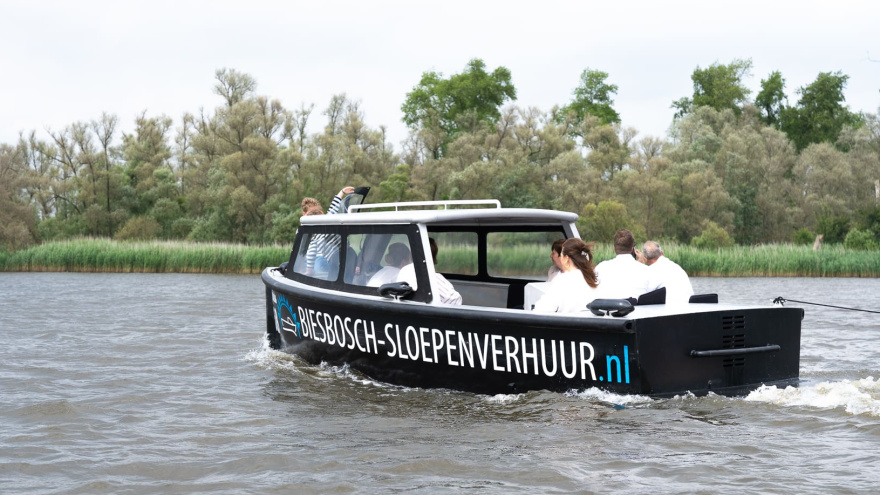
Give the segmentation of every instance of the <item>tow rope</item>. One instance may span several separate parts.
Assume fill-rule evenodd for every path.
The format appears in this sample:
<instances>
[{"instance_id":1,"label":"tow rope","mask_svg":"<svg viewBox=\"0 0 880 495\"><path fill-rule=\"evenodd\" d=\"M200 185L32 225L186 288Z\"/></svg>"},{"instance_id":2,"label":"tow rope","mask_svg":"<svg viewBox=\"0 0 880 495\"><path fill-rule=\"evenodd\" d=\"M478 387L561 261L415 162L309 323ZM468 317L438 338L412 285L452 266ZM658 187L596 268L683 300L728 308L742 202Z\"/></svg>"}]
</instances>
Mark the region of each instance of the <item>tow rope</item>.
<instances>
[{"instance_id":1,"label":"tow rope","mask_svg":"<svg viewBox=\"0 0 880 495\"><path fill-rule=\"evenodd\" d=\"M845 307L811 302L801 301L790 299L786 299L780 296L774 299L773 302L774 304L778 304L783 307L785 302L790 302L813 305L845 310L857 311L871 313L880 314L880 311L867 310L863 309Z\"/></svg>"}]
</instances>

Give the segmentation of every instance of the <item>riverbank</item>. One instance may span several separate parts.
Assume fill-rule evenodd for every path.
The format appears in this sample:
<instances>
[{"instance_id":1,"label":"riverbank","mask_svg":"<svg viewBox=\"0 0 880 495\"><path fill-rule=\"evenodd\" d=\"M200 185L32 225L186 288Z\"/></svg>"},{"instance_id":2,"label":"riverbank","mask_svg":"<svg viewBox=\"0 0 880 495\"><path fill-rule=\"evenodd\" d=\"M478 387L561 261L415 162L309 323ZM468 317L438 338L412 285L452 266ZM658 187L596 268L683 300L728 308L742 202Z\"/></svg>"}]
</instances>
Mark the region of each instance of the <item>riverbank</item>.
<instances>
[{"instance_id":1,"label":"riverbank","mask_svg":"<svg viewBox=\"0 0 880 495\"><path fill-rule=\"evenodd\" d=\"M15 272L59 271L63 272L214 273L259 274L266 266L276 266L289 259L290 245L251 246L239 244L209 243L192 243L175 241L123 242L106 239L78 239L51 242L11 253L0 252L0 271ZM681 265L691 276L744 277L880 277L880 251L848 251L841 246L826 246L815 252L809 246L783 245L747 246L708 250L670 244L663 246L667 256ZM524 267L532 264L543 267L549 263L546 247L536 246L518 252L516 260L506 260L511 267ZM453 265L456 259L468 257L456 256L456 247L448 247L440 254L445 266ZM612 256L610 246L597 246L595 255L597 263Z\"/></svg>"},{"instance_id":2,"label":"riverbank","mask_svg":"<svg viewBox=\"0 0 880 495\"><path fill-rule=\"evenodd\" d=\"M267 266L276 266L290 258L290 246L275 245L267 246L251 246L239 244L211 243L193 243L174 241L123 242L106 239L79 239L74 240L50 242L11 253L0 252L0 271L37 272L177 273L213 273L258 274Z\"/></svg>"}]
</instances>

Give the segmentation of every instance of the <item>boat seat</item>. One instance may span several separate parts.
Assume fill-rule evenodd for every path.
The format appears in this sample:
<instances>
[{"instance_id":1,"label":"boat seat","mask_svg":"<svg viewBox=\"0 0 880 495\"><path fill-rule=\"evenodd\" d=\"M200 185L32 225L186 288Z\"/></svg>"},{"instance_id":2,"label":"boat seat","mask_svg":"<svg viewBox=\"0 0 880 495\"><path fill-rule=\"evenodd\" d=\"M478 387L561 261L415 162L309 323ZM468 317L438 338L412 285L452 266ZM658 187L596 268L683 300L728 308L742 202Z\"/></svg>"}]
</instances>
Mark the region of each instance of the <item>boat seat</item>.
<instances>
[{"instance_id":1,"label":"boat seat","mask_svg":"<svg viewBox=\"0 0 880 495\"><path fill-rule=\"evenodd\" d=\"M449 280L462 297L463 304L476 306L500 308L508 308L508 297L509 285L502 283L493 283L463 280L449 279Z\"/></svg>"},{"instance_id":2,"label":"boat seat","mask_svg":"<svg viewBox=\"0 0 880 495\"><path fill-rule=\"evenodd\" d=\"M666 287L662 287L653 291L640 295L636 303L638 305L645 305L666 304L666 299L667 291Z\"/></svg>"},{"instance_id":3,"label":"boat seat","mask_svg":"<svg viewBox=\"0 0 880 495\"><path fill-rule=\"evenodd\" d=\"M692 295L689 299L689 303L713 303L718 304L718 293L713 293L711 294L704 294Z\"/></svg>"}]
</instances>

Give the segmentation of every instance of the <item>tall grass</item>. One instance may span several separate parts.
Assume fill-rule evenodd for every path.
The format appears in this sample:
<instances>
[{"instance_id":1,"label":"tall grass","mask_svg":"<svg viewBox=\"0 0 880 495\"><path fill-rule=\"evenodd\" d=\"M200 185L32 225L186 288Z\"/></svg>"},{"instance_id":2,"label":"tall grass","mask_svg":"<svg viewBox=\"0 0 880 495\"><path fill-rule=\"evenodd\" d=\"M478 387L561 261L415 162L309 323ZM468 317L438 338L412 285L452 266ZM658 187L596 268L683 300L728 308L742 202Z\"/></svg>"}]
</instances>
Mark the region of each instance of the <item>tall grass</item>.
<instances>
[{"instance_id":1,"label":"tall grass","mask_svg":"<svg viewBox=\"0 0 880 495\"><path fill-rule=\"evenodd\" d=\"M10 253L0 253L0 271L60 271L83 272L212 273L259 273L267 266L276 266L290 257L290 246L249 246L237 244L209 243L192 243L168 241L134 242L122 242L105 239L79 239L45 243L28 249Z\"/></svg>"},{"instance_id":2,"label":"tall grass","mask_svg":"<svg viewBox=\"0 0 880 495\"><path fill-rule=\"evenodd\" d=\"M785 244L779 245L741 246L712 250L699 249L688 245L663 244L664 252L667 257L676 262L691 276L752 277L880 277L880 251L866 251L848 250L840 246L824 246L820 251L813 251L811 246ZM490 250L488 257L489 266L496 268L494 272L510 276L539 273L549 267L548 246L532 245L507 249L504 256ZM445 265L444 269L455 272L456 262L476 255L466 252L466 248L448 246L439 254ZM609 244L596 244L594 248L594 260L596 264L615 256Z\"/></svg>"},{"instance_id":3,"label":"tall grass","mask_svg":"<svg viewBox=\"0 0 880 495\"><path fill-rule=\"evenodd\" d=\"M229 273L255 274L268 266L276 266L289 259L290 246L274 245L266 246L214 243L193 243L170 241L122 242L105 239L80 239L52 242L10 253L0 251L0 271L31 271ZM736 277L752 276L853 277L880 277L880 251L849 251L840 246L824 246L820 251L813 251L810 246L770 245L703 250L686 245L664 244L665 255L679 264L692 276L713 276ZM498 250L490 250L488 260L494 274L511 276L545 273L550 264L548 246L530 245L507 249L502 256ZM475 252L472 247L448 245L440 253L440 270L459 273L475 273ZM596 244L594 255L596 263L612 257L613 253L608 244Z\"/></svg>"}]
</instances>

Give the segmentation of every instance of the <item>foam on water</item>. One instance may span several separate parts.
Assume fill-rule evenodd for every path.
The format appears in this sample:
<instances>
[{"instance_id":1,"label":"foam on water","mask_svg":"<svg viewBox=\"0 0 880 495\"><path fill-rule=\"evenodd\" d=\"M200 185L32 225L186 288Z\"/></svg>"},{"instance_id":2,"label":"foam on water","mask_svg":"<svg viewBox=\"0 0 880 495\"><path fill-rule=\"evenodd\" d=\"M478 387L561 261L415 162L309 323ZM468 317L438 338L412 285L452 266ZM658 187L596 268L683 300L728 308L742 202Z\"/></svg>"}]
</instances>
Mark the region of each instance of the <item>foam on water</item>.
<instances>
[{"instance_id":1,"label":"foam on water","mask_svg":"<svg viewBox=\"0 0 880 495\"><path fill-rule=\"evenodd\" d=\"M575 397L592 401L599 402L608 403L615 406L628 406L648 404L652 403L653 399L645 396L637 395L621 395L606 391L592 386L591 388L583 390L571 390L565 393L566 396Z\"/></svg>"},{"instance_id":2,"label":"foam on water","mask_svg":"<svg viewBox=\"0 0 880 495\"><path fill-rule=\"evenodd\" d=\"M257 349L252 349L244 357L245 361L255 363L263 369L282 370L290 372L298 372L302 362L301 358L294 354L276 350L271 348L267 339L263 338L261 347Z\"/></svg>"},{"instance_id":3,"label":"foam on water","mask_svg":"<svg viewBox=\"0 0 880 495\"><path fill-rule=\"evenodd\" d=\"M826 409L842 409L846 412L853 415L860 415L865 414L876 417L880 417L880 381L870 377L858 380L845 380L830 382L822 382L812 385L796 387L791 386L781 389L774 386L763 386L749 394L744 400L748 401L763 402L786 406L803 406Z\"/></svg>"}]
</instances>

